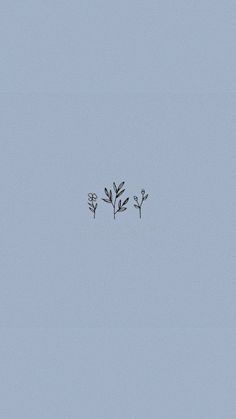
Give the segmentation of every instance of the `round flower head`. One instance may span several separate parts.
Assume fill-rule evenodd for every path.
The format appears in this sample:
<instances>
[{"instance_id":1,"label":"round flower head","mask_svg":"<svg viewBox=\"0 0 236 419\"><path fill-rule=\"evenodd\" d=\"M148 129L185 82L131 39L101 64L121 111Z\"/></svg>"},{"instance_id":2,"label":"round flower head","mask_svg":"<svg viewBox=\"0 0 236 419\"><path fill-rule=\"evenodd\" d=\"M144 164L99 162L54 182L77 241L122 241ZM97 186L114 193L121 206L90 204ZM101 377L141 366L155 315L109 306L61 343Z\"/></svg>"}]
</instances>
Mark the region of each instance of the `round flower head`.
<instances>
[{"instance_id":1,"label":"round flower head","mask_svg":"<svg viewBox=\"0 0 236 419\"><path fill-rule=\"evenodd\" d=\"M91 201L95 201L97 199L97 195L94 193L89 193L88 196L88 200Z\"/></svg>"},{"instance_id":2,"label":"round flower head","mask_svg":"<svg viewBox=\"0 0 236 419\"><path fill-rule=\"evenodd\" d=\"M143 189L142 188L141 194L144 195L145 194L145 190Z\"/></svg>"},{"instance_id":3,"label":"round flower head","mask_svg":"<svg viewBox=\"0 0 236 419\"><path fill-rule=\"evenodd\" d=\"M137 201L138 201L138 197L136 196L134 196L134 200Z\"/></svg>"}]
</instances>

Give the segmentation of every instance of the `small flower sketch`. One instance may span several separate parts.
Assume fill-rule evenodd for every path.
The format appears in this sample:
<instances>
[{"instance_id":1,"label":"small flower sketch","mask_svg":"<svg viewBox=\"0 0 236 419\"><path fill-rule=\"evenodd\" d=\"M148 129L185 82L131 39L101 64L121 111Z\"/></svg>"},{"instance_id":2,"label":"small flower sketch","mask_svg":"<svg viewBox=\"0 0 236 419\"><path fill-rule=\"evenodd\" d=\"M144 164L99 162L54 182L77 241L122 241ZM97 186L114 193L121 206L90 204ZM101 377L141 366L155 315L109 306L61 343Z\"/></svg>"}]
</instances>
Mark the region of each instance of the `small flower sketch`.
<instances>
[{"instance_id":1,"label":"small flower sketch","mask_svg":"<svg viewBox=\"0 0 236 419\"><path fill-rule=\"evenodd\" d=\"M88 200L89 210L93 213L93 217L95 220L96 215L96 211L98 204L96 203L97 199L97 195L94 193L89 193L88 196Z\"/></svg>"},{"instance_id":2,"label":"small flower sketch","mask_svg":"<svg viewBox=\"0 0 236 419\"><path fill-rule=\"evenodd\" d=\"M130 198L127 198L122 202L120 198L119 201L117 201L120 196L125 192L125 189L122 189L124 185L125 182L121 182L118 187L116 186L115 182L113 182L114 196L111 189L110 188L109 192L107 188L103 189L105 190L106 198L102 198L103 201L112 205L113 209L113 216L114 220L116 218L116 214L120 212L123 212L128 208L124 206L128 203L129 199Z\"/></svg>"},{"instance_id":3,"label":"small flower sketch","mask_svg":"<svg viewBox=\"0 0 236 419\"><path fill-rule=\"evenodd\" d=\"M148 198L148 194L145 195L145 191L146 190L142 189L141 194L141 201L139 204L138 197L136 196L134 196L134 201L137 203L133 206L137 209L139 209L139 216L141 220L142 214L142 206L144 201Z\"/></svg>"}]
</instances>

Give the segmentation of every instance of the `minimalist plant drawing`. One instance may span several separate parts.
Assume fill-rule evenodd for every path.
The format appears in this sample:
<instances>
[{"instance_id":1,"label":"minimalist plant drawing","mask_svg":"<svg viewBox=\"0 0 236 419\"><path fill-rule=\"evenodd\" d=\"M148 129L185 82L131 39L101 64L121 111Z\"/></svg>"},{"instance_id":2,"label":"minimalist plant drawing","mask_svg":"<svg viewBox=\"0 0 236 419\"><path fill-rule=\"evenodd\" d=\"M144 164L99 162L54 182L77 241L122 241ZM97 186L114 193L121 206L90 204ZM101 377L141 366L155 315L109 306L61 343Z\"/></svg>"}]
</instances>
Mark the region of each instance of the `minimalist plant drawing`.
<instances>
[{"instance_id":1,"label":"minimalist plant drawing","mask_svg":"<svg viewBox=\"0 0 236 419\"><path fill-rule=\"evenodd\" d=\"M124 194L125 190L124 186L125 182L123 180L118 187L114 181L113 184L113 188L111 189L104 188L106 197L101 199L105 202L110 204L112 208L113 218L116 219L116 214L123 212L127 210L127 205L129 201L129 197L124 199L120 197ZM139 210L139 218L142 219L142 208L144 201L148 199L148 195L143 188L141 191L141 197L139 198L136 196L133 197L135 202L134 207ZM93 219L97 218L96 217L96 212L98 205L97 201L98 197L96 193L88 193L88 203L89 209L93 214Z\"/></svg>"},{"instance_id":2,"label":"minimalist plant drawing","mask_svg":"<svg viewBox=\"0 0 236 419\"><path fill-rule=\"evenodd\" d=\"M139 209L139 216L141 220L142 214L142 206L144 201L148 198L148 194L145 194L145 190L143 188L141 191L141 200L139 204L138 197L136 196L134 196L134 200L136 203L134 205L135 208L138 209Z\"/></svg>"},{"instance_id":3,"label":"minimalist plant drawing","mask_svg":"<svg viewBox=\"0 0 236 419\"><path fill-rule=\"evenodd\" d=\"M97 195L94 193L89 193L88 196L88 202L89 210L93 213L93 217L95 220L96 214L96 210L98 205L96 201L97 201Z\"/></svg>"},{"instance_id":4,"label":"minimalist plant drawing","mask_svg":"<svg viewBox=\"0 0 236 419\"><path fill-rule=\"evenodd\" d=\"M110 188L109 192L107 188L103 189L105 190L106 198L102 198L104 202L109 203L112 205L113 211L113 217L115 220L117 212L118 213L123 212L128 208L124 206L128 203L129 199L130 198L126 198L123 202L123 204L121 199L117 200L125 191L125 189L122 189L124 185L125 182L121 182L118 187L116 185L114 181L113 184L114 193Z\"/></svg>"}]
</instances>

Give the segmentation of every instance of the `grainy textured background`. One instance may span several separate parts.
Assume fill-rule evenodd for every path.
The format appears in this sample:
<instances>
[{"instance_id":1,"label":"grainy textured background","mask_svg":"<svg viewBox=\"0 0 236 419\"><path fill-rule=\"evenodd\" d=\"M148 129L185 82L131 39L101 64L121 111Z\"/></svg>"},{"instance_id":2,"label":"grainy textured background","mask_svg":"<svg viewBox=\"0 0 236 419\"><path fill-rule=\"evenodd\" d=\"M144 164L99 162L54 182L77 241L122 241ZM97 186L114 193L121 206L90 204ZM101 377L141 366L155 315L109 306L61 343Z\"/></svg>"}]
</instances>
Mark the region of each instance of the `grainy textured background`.
<instances>
[{"instance_id":1,"label":"grainy textured background","mask_svg":"<svg viewBox=\"0 0 236 419\"><path fill-rule=\"evenodd\" d=\"M230 1L144 1L45 1L0 2L1 75L0 79L1 133L0 196L1 262L0 267L0 364L2 400L0 410L3 419L212 419L234 419L236 414L235 397L235 294L235 127L236 84L235 73L235 29L236 5ZM141 223L131 201L128 210L113 220L111 208L100 200L95 222L87 209L87 192L95 192L102 198L104 187L126 180L127 196L132 197L145 187L150 197L144 204Z\"/></svg>"}]
</instances>

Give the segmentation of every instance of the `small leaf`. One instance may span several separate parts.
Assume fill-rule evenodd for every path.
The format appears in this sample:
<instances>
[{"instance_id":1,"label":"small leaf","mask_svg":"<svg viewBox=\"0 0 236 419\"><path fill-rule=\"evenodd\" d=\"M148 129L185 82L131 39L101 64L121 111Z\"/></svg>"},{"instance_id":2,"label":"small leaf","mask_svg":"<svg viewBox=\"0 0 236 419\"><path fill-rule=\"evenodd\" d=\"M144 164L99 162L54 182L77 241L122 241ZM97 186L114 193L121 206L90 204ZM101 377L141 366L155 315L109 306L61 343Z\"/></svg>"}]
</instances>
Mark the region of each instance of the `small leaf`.
<instances>
[{"instance_id":1,"label":"small leaf","mask_svg":"<svg viewBox=\"0 0 236 419\"><path fill-rule=\"evenodd\" d=\"M95 207L95 211L96 209L98 204L96 202L94 209Z\"/></svg>"},{"instance_id":2,"label":"small leaf","mask_svg":"<svg viewBox=\"0 0 236 419\"><path fill-rule=\"evenodd\" d=\"M93 208L93 205L90 203L88 203L89 207Z\"/></svg>"},{"instance_id":3,"label":"small leaf","mask_svg":"<svg viewBox=\"0 0 236 419\"><path fill-rule=\"evenodd\" d=\"M118 187L118 191L123 187L125 182L121 182L119 186Z\"/></svg>"},{"instance_id":4,"label":"small leaf","mask_svg":"<svg viewBox=\"0 0 236 419\"><path fill-rule=\"evenodd\" d=\"M134 204L135 209L136 208L140 208L138 205Z\"/></svg>"},{"instance_id":5,"label":"small leaf","mask_svg":"<svg viewBox=\"0 0 236 419\"><path fill-rule=\"evenodd\" d=\"M108 203L112 202L110 200L102 198L103 201Z\"/></svg>"},{"instance_id":6,"label":"small leaf","mask_svg":"<svg viewBox=\"0 0 236 419\"><path fill-rule=\"evenodd\" d=\"M118 204L118 208L121 208L121 200L119 200Z\"/></svg>"},{"instance_id":7,"label":"small leaf","mask_svg":"<svg viewBox=\"0 0 236 419\"><path fill-rule=\"evenodd\" d=\"M107 189L108 188L103 189L105 190L105 194L109 197L109 193Z\"/></svg>"},{"instance_id":8,"label":"small leaf","mask_svg":"<svg viewBox=\"0 0 236 419\"><path fill-rule=\"evenodd\" d=\"M92 212L93 212L95 211L91 208L88 209Z\"/></svg>"},{"instance_id":9,"label":"small leaf","mask_svg":"<svg viewBox=\"0 0 236 419\"><path fill-rule=\"evenodd\" d=\"M148 194L146 194L144 198L145 201L148 197Z\"/></svg>"},{"instance_id":10,"label":"small leaf","mask_svg":"<svg viewBox=\"0 0 236 419\"><path fill-rule=\"evenodd\" d=\"M123 207L119 209L119 212L122 212L126 210L128 208L125 207Z\"/></svg>"},{"instance_id":11,"label":"small leaf","mask_svg":"<svg viewBox=\"0 0 236 419\"><path fill-rule=\"evenodd\" d=\"M117 188L115 182L113 182L113 188L115 192L116 194L117 192Z\"/></svg>"},{"instance_id":12,"label":"small leaf","mask_svg":"<svg viewBox=\"0 0 236 419\"><path fill-rule=\"evenodd\" d=\"M128 203L129 199L130 198L126 198L122 205L123 206Z\"/></svg>"},{"instance_id":13,"label":"small leaf","mask_svg":"<svg viewBox=\"0 0 236 419\"><path fill-rule=\"evenodd\" d=\"M111 189L109 195L110 201L112 201L112 191Z\"/></svg>"},{"instance_id":14,"label":"small leaf","mask_svg":"<svg viewBox=\"0 0 236 419\"><path fill-rule=\"evenodd\" d=\"M125 190L121 190L117 195L116 198L117 196L117 198L123 194Z\"/></svg>"}]
</instances>

